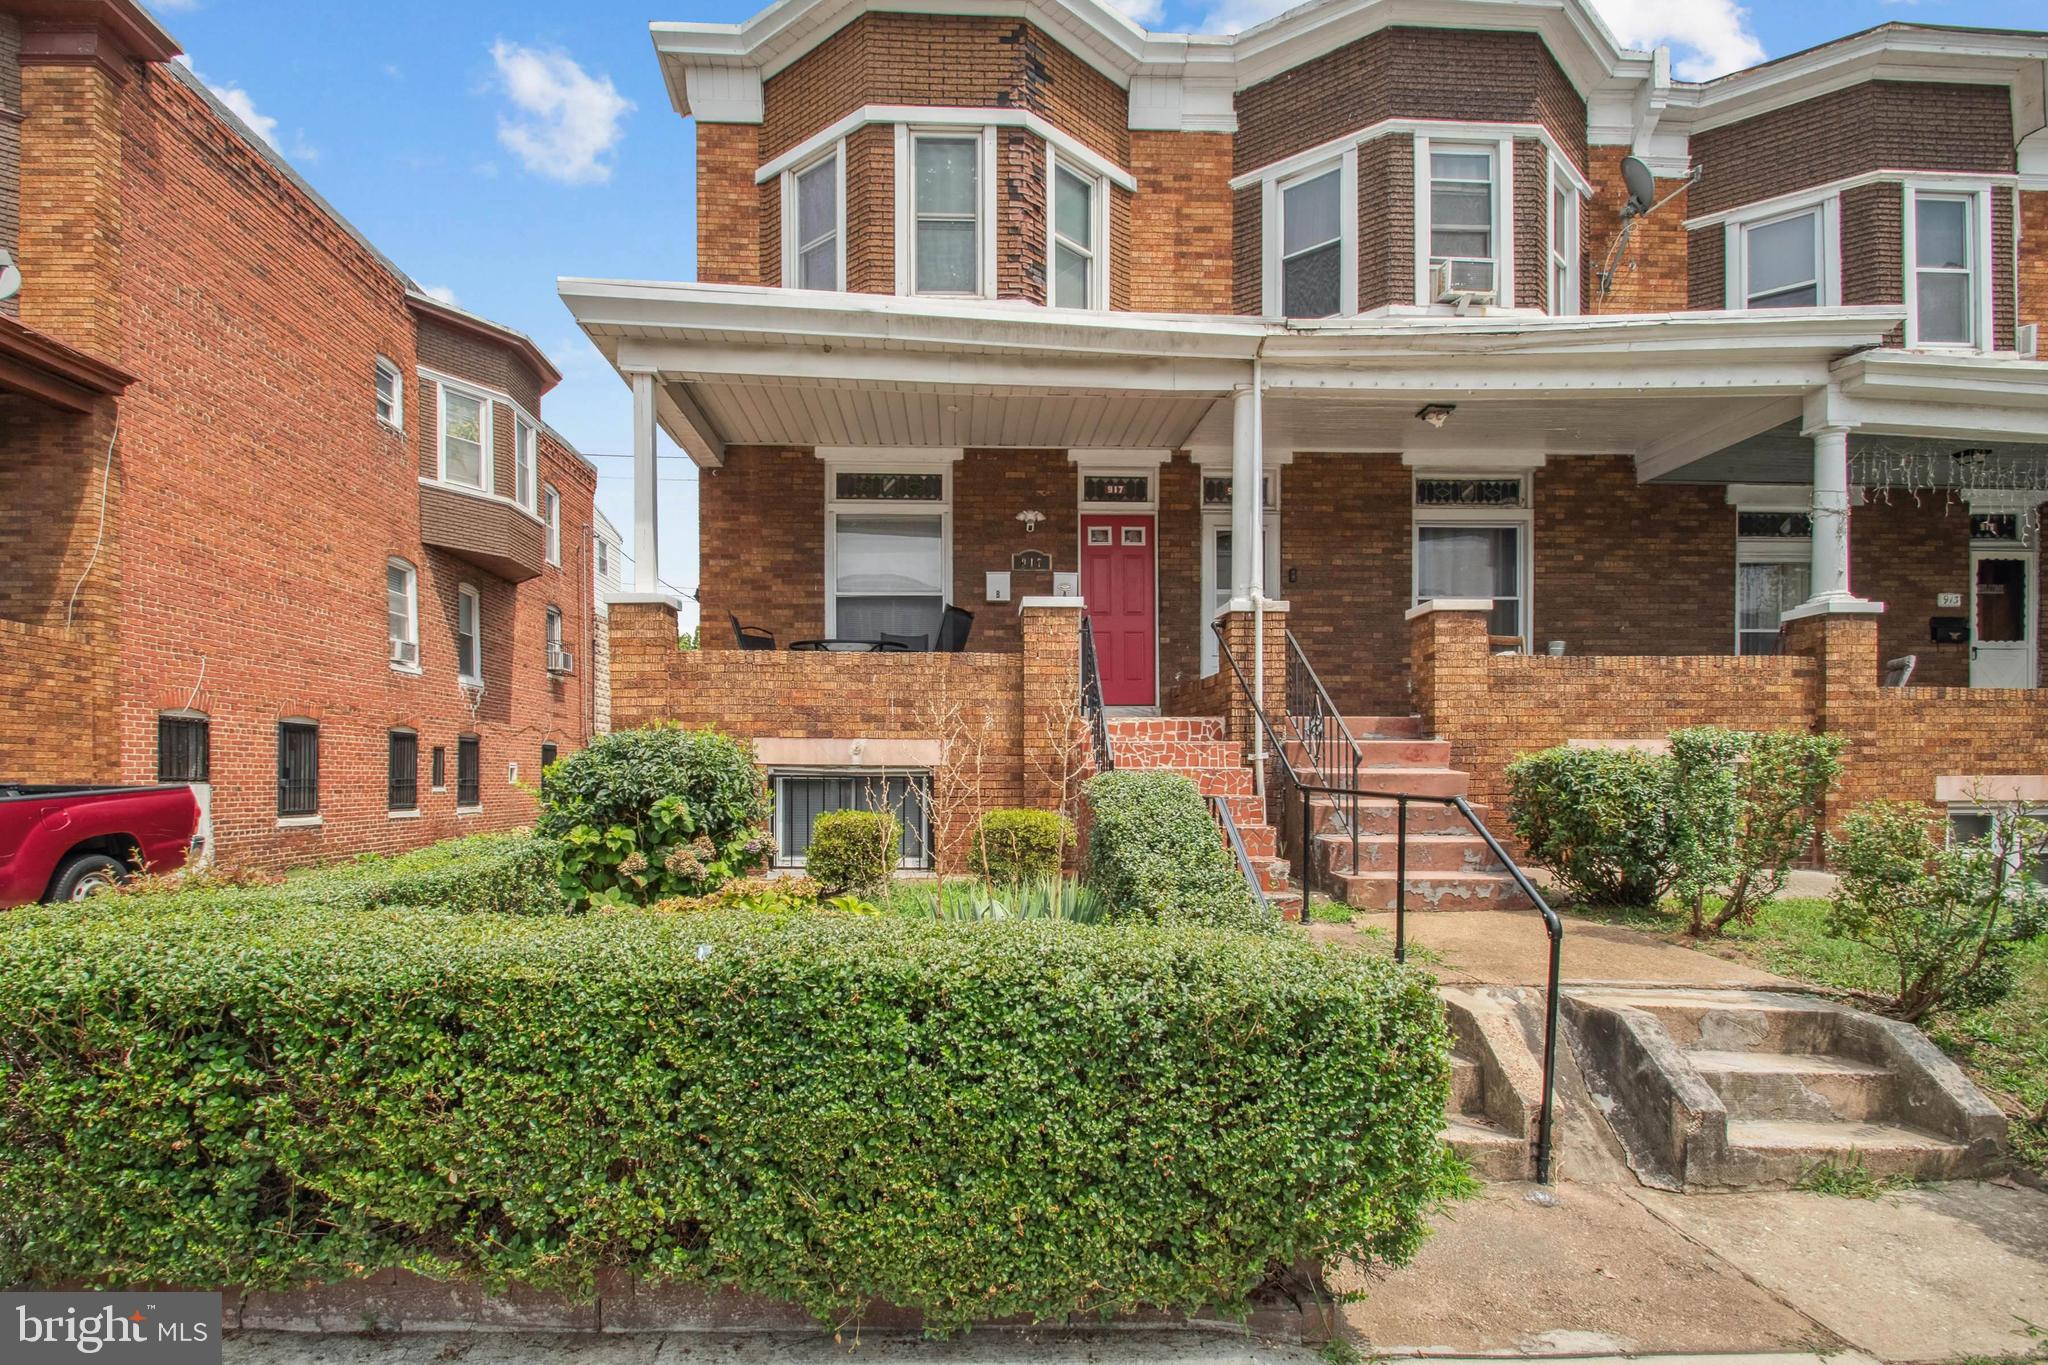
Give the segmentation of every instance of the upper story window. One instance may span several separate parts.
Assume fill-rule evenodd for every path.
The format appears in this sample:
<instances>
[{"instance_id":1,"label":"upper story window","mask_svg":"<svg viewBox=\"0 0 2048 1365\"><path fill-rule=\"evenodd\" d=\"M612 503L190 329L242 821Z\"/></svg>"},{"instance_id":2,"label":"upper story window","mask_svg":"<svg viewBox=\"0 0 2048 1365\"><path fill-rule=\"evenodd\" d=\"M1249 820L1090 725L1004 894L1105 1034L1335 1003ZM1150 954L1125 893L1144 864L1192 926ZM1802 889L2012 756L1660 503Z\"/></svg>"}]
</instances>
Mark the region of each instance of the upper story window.
<instances>
[{"instance_id":1,"label":"upper story window","mask_svg":"<svg viewBox=\"0 0 2048 1365\"><path fill-rule=\"evenodd\" d=\"M911 270L915 294L978 295L987 292L988 281L983 279L983 238L988 229L983 212L982 173L983 134L911 134L913 234L911 240Z\"/></svg>"},{"instance_id":2,"label":"upper story window","mask_svg":"<svg viewBox=\"0 0 2048 1365\"><path fill-rule=\"evenodd\" d=\"M482 685L480 618L480 596L475 588L467 584L458 587L456 633L456 652L460 681L477 685Z\"/></svg>"},{"instance_id":3,"label":"upper story window","mask_svg":"<svg viewBox=\"0 0 2048 1365\"><path fill-rule=\"evenodd\" d=\"M380 355L375 362L374 378L375 412L378 420L396 429L403 428L403 377L397 365Z\"/></svg>"},{"instance_id":4,"label":"upper story window","mask_svg":"<svg viewBox=\"0 0 2048 1365\"><path fill-rule=\"evenodd\" d=\"M1496 173L1500 159L1494 147L1479 145L1431 144L1428 149L1428 258L1433 269L1448 265L1448 290L1490 292L1498 290L1498 252L1500 237L1497 213Z\"/></svg>"},{"instance_id":5,"label":"upper story window","mask_svg":"<svg viewBox=\"0 0 2048 1365\"><path fill-rule=\"evenodd\" d=\"M1743 228L1743 307L1753 309L1819 306L1823 295L1823 212L1817 207Z\"/></svg>"},{"instance_id":6,"label":"upper story window","mask_svg":"<svg viewBox=\"0 0 2048 1365\"><path fill-rule=\"evenodd\" d=\"M417 575L413 565L402 559L394 558L387 561L387 612L391 667L396 669L417 671L419 664L418 640Z\"/></svg>"},{"instance_id":7,"label":"upper story window","mask_svg":"<svg viewBox=\"0 0 2048 1365\"><path fill-rule=\"evenodd\" d=\"M786 286L812 290L836 291L844 288L844 144L842 140L823 155L783 175L784 247L783 279Z\"/></svg>"},{"instance_id":8,"label":"upper story window","mask_svg":"<svg viewBox=\"0 0 2048 1365\"><path fill-rule=\"evenodd\" d=\"M1944 194L1913 191L1910 195L1908 226L1911 299L1909 309L1908 345L1975 347L1982 343L1978 279L1980 274L1978 240L1979 203L1977 194Z\"/></svg>"},{"instance_id":9,"label":"upper story window","mask_svg":"<svg viewBox=\"0 0 2048 1365\"><path fill-rule=\"evenodd\" d=\"M491 484L488 458L491 425L490 400L482 394L461 389L444 382L438 385L440 478L444 481L489 492Z\"/></svg>"},{"instance_id":10,"label":"upper story window","mask_svg":"<svg viewBox=\"0 0 2048 1365\"><path fill-rule=\"evenodd\" d=\"M551 484L543 487L541 501L541 514L545 529L547 563L559 566L561 560L560 499L558 492Z\"/></svg>"},{"instance_id":11,"label":"upper story window","mask_svg":"<svg viewBox=\"0 0 2048 1365\"><path fill-rule=\"evenodd\" d=\"M522 417L515 416L515 501L523 508L534 508L534 495L538 464L537 431L533 424Z\"/></svg>"},{"instance_id":12,"label":"upper story window","mask_svg":"<svg viewBox=\"0 0 2048 1365\"><path fill-rule=\"evenodd\" d=\"M1080 172L1053 156L1050 177L1052 208L1050 215L1051 302L1055 307L1083 309L1100 308L1106 306L1106 279L1101 218L1106 197L1098 180Z\"/></svg>"},{"instance_id":13,"label":"upper story window","mask_svg":"<svg viewBox=\"0 0 2048 1365\"><path fill-rule=\"evenodd\" d=\"M545 666L551 673L562 673L568 671L563 643L563 616L558 608L552 605L546 608L544 634Z\"/></svg>"},{"instance_id":14,"label":"upper story window","mask_svg":"<svg viewBox=\"0 0 2048 1365\"><path fill-rule=\"evenodd\" d=\"M1549 231L1549 287L1548 310L1553 316L1568 316L1580 313L1580 206L1577 192L1562 180L1554 163L1551 174L1551 195Z\"/></svg>"},{"instance_id":15,"label":"upper story window","mask_svg":"<svg viewBox=\"0 0 2048 1365\"><path fill-rule=\"evenodd\" d=\"M1341 169L1335 166L1280 184L1278 196L1281 252L1279 269L1283 315L1307 318L1331 316L1343 311L1343 225Z\"/></svg>"},{"instance_id":16,"label":"upper story window","mask_svg":"<svg viewBox=\"0 0 2048 1365\"><path fill-rule=\"evenodd\" d=\"M596 576L601 580L608 578L611 571L610 543L600 536L594 539L594 568Z\"/></svg>"}]
</instances>

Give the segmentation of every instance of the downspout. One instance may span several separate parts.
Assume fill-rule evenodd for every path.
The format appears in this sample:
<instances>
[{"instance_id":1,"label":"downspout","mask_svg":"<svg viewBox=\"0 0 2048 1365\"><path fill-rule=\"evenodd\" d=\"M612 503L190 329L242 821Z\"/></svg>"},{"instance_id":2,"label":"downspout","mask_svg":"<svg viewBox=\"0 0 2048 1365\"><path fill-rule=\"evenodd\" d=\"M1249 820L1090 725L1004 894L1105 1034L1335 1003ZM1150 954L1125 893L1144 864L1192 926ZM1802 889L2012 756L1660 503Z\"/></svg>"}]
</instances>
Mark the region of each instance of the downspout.
<instances>
[{"instance_id":1,"label":"downspout","mask_svg":"<svg viewBox=\"0 0 2048 1365\"><path fill-rule=\"evenodd\" d=\"M1251 396L1252 410L1253 482L1249 495L1255 502L1250 520L1250 582L1252 590L1254 621L1254 705L1263 717L1265 672L1263 604L1265 599L1263 527L1265 510L1263 504L1263 338L1253 355ZM1256 790L1262 804L1266 796L1265 724L1254 724Z\"/></svg>"}]
</instances>

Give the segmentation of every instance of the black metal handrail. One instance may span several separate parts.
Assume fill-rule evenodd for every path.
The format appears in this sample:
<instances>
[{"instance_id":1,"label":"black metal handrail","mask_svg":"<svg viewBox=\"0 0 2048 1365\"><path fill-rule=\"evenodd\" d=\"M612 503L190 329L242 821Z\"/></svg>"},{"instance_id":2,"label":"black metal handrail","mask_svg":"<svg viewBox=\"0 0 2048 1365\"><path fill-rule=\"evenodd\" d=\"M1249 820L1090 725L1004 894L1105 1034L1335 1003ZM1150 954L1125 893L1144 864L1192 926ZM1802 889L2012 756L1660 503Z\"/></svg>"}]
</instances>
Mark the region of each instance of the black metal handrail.
<instances>
[{"instance_id":1,"label":"black metal handrail","mask_svg":"<svg viewBox=\"0 0 2048 1365\"><path fill-rule=\"evenodd\" d=\"M1243 840L1240 830L1230 809L1228 797L1213 794L1208 799L1211 809L1222 828L1242 875L1251 889L1256 903L1261 911L1268 910L1269 904L1263 886Z\"/></svg>"},{"instance_id":2,"label":"black metal handrail","mask_svg":"<svg viewBox=\"0 0 2048 1365\"><path fill-rule=\"evenodd\" d=\"M1286 711L1289 725L1311 770L1331 780L1347 779L1352 786L1357 786L1364 763L1363 751L1318 676L1293 632L1287 631ZM1347 828L1356 830L1358 814L1355 801L1332 811Z\"/></svg>"},{"instance_id":3,"label":"black metal handrail","mask_svg":"<svg viewBox=\"0 0 2048 1365\"><path fill-rule=\"evenodd\" d=\"M1560 1014L1561 955L1564 930L1562 920L1462 796L1431 796L1364 789L1358 786L1305 782L1288 757L1219 628L1214 624L1221 659L1228 663L1239 688L1272 747L1272 754L1286 783L1301 794L1300 848L1305 921L1315 859L1314 796L1328 796L1335 811L1339 802L1348 802L1355 813L1359 800L1392 801L1397 809L1395 959L1406 961L1407 855L1408 806L1412 801L1456 809L1540 914L1549 940L1542 1068L1542 1092L1537 1135L1533 1152L1538 1183L1551 1184L1555 1106L1555 1063ZM1359 825L1354 815L1349 828L1353 870L1358 868Z\"/></svg>"},{"instance_id":4,"label":"black metal handrail","mask_svg":"<svg viewBox=\"0 0 2048 1365\"><path fill-rule=\"evenodd\" d=\"M1083 613L1080 625L1080 702L1084 721L1089 725L1094 762L1098 773L1114 772L1114 755L1103 700L1099 665L1091 619Z\"/></svg>"}]
</instances>

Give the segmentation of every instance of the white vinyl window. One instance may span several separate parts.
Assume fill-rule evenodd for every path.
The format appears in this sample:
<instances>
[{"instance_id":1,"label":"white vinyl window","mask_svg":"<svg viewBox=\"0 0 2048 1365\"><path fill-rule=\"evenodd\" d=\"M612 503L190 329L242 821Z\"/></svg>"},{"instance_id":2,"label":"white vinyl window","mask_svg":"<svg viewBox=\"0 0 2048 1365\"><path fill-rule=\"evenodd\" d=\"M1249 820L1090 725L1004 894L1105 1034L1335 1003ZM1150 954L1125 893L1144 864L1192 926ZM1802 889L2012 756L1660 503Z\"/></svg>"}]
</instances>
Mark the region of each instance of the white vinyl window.
<instances>
[{"instance_id":1,"label":"white vinyl window","mask_svg":"<svg viewBox=\"0 0 2048 1365\"><path fill-rule=\"evenodd\" d=\"M1451 288L1481 292L1499 290L1496 174L1498 159L1494 147L1479 145L1431 144L1428 149L1428 258L1433 268L1448 263Z\"/></svg>"},{"instance_id":2,"label":"white vinyl window","mask_svg":"<svg viewBox=\"0 0 2048 1365\"><path fill-rule=\"evenodd\" d=\"M1559 316L1577 315L1580 311L1580 209L1578 193L1560 179L1553 165L1549 233L1549 313Z\"/></svg>"},{"instance_id":3,"label":"white vinyl window","mask_svg":"<svg viewBox=\"0 0 2048 1365\"><path fill-rule=\"evenodd\" d=\"M1342 167L1333 167L1280 184L1278 195L1279 214L1281 310L1284 316L1306 318L1333 316L1343 311L1343 254Z\"/></svg>"},{"instance_id":4,"label":"white vinyl window","mask_svg":"<svg viewBox=\"0 0 2048 1365\"><path fill-rule=\"evenodd\" d=\"M538 461L536 428L522 417L515 417L515 500L522 509L533 509L534 495Z\"/></svg>"},{"instance_id":5,"label":"white vinyl window","mask_svg":"<svg viewBox=\"0 0 2048 1365\"><path fill-rule=\"evenodd\" d=\"M1787 505L1771 508L1737 508L1737 552L1736 652L1741 655L1775 655L1782 652L1780 628L1783 615L1810 597L1812 512Z\"/></svg>"},{"instance_id":6,"label":"white vinyl window","mask_svg":"<svg viewBox=\"0 0 2048 1365\"><path fill-rule=\"evenodd\" d=\"M927 649L936 643L950 580L950 470L941 469L832 469L827 485L827 634L835 638L879 641L892 636L911 646L921 637Z\"/></svg>"},{"instance_id":7,"label":"white vinyl window","mask_svg":"<svg viewBox=\"0 0 2048 1365\"><path fill-rule=\"evenodd\" d=\"M1913 336L1910 344L1934 346L1975 346L1979 340L1976 196L1915 192L1911 197Z\"/></svg>"},{"instance_id":8,"label":"white vinyl window","mask_svg":"<svg viewBox=\"0 0 2048 1365\"><path fill-rule=\"evenodd\" d=\"M982 134L915 134L911 137L913 230L912 267L915 294L976 295L985 292L987 282L982 278L982 237L987 228L982 215Z\"/></svg>"},{"instance_id":9,"label":"white vinyl window","mask_svg":"<svg viewBox=\"0 0 2048 1365\"><path fill-rule=\"evenodd\" d=\"M440 478L445 482L489 492L491 484L489 462L491 422L490 400L482 394L458 388L444 382L438 385Z\"/></svg>"},{"instance_id":10,"label":"white vinyl window","mask_svg":"<svg viewBox=\"0 0 2048 1365\"><path fill-rule=\"evenodd\" d=\"M413 565L403 559L393 558L387 561L387 610L391 667L413 672L419 668L418 631L417 575Z\"/></svg>"},{"instance_id":11,"label":"white vinyl window","mask_svg":"<svg viewBox=\"0 0 2048 1365\"><path fill-rule=\"evenodd\" d=\"M378 420L395 429L403 429L403 376L396 365L380 355L375 362L374 378L375 412Z\"/></svg>"},{"instance_id":12,"label":"white vinyl window","mask_svg":"<svg viewBox=\"0 0 2048 1365\"><path fill-rule=\"evenodd\" d=\"M1825 299L1824 270L1826 254L1823 242L1824 215L1819 205L1793 214L1742 227L1742 307L1749 309L1819 307Z\"/></svg>"},{"instance_id":13,"label":"white vinyl window","mask_svg":"<svg viewBox=\"0 0 2048 1365\"><path fill-rule=\"evenodd\" d=\"M839 143L831 151L784 177L785 216L784 221L785 256L784 281L788 286L810 290L835 291L844 288L844 143Z\"/></svg>"},{"instance_id":14,"label":"white vinyl window","mask_svg":"<svg viewBox=\"0 0 2048 1365\"><path fill-rule=\"evenodd\" d=\"M1527 478L1517 474L1448 475L1417 473L1414 486L1413 603L1436 599L1492 599L1489 635L1527 641L1530 633L1529 582L1532 519Z\"/></svg>"},{"instance_id":15,"label":"white vinyl window","mask_svg":"<svg viewBox=\"0 0 2048 1365\"><path fill-rule=\"evenodd\" d=\"M561 558L560 498L556 489L550 484L542 488L541 503L541 515L545 526L546 546L546 556L548 564L560 566Z\"/></svg>"},{"instance_id":16,"label":"white vinyl window","mask_svg":"<svg viewBox=\"0 0 2048 1365\"><path fill-rule=\"evenodd\" d=\"M545 613L545 646L547 666L552 669L563 646L563 615L557 607L549 606Z\"/></svg>"},{"instance_id":17,"label":"white vinyl window","mask_svg":"<svg viewBox=\"0 0 2048 1365\"><path fill-rule=\"evenodd\" d=\"M1107 201L1099 181L1072 168L1054 156L1051 163L1050 263L1051 267L1050 302L1054 307L1084 309L1105 307L1104 235L1101 209Z\"/></svg>"},{"instance_id":18,"label":"white vinyl window","mask_svg":"<svg viewBox=\"0 0 2048 1365\"><path fill-rule=\"evenodd\" d=\"M482 680L480 626L481 622L480 597L476 589L467 583L458 587L456 634L456 649L459 677L464 682L481 685Z\"/></svg>"}]
</instances>

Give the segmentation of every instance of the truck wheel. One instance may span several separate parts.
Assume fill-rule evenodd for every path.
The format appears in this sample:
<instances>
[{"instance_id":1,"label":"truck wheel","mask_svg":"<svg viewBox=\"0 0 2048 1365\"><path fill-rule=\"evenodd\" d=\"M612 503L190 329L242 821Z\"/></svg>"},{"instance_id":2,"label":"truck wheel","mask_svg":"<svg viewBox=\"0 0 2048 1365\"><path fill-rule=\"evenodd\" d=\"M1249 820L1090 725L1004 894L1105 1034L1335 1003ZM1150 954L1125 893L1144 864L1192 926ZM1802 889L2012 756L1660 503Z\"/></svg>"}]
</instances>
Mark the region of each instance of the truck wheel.
<instances>
[{"instance_id":1,"label":"truck wheel","mask_svg":"<svg viewBox=\"0 0 2048 1365\"><path fill-rule=\"evenodd\" d=\"M127 878L130 869L119 860L103 854L80 854L65 861L60 867L52 886L48 900L55 902L83 900L101 890L112 887Z\"/></svg>"}]
</instances>

